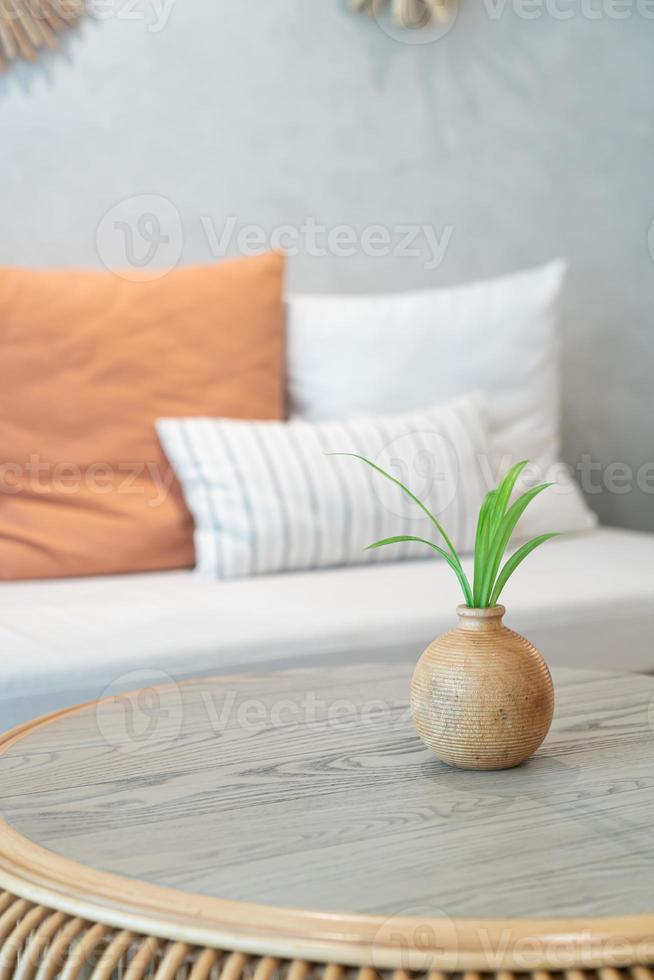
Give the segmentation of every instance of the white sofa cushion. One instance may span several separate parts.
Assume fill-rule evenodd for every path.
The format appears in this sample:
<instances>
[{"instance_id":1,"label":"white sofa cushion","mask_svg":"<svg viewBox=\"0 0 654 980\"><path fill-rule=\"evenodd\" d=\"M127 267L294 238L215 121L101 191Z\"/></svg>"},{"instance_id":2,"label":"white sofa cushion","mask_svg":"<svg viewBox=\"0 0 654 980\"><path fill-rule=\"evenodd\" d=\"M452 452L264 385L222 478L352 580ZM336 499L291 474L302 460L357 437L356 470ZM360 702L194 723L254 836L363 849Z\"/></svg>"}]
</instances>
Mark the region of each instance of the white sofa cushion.
<instances>
[{"instance_id":1,"label":"white sofa cushion","mask_svg":"<svg viewBox=\"0 0 654 980\"><path fill-rule=\"evenodd\" d=\"M364 549L372 543L398 534L425 537L444 548L446 543L420 508L396 486L361 461L341 454L361 454L407 484L440 520L457 550L470 553L474 547L477 514L487 491L480 462L489 455L483 400L471 395L431 409L411 413L326 422L263 422L199 418L158 420L156 429L183 488L185 499L194 518L197 571L204 577L225 579L254 574L425 557L431 553L423 543L407 542L371 552Z\"/></svg>"},{"instance_id":2,"label":"white sofa cushion","mask_svg":"<svg viewBox=\"0 0 654 980\"><path fill-rule=\"evenodd\" d=\"M162 673L177 677L200 673L239 672L277 663L301 665L321 656L336 664L355 659L416 658L430 640L454 624L458 584L443 561L438 559L239 579L227 582L201 581L189 571L73 580L0 584L0 688L3 693L1 727L86 697L98 697L106 688L127 690L142 684L138 670L158 681ZM508 585L504 596L508 625L528 635L553 664L626 670L654 670L651 636L654 629L654 535L601 528L587 534L558 539L534 553Z\"/></svg>"},{"instance_id":3,"label":"white sofa cushion","mask_svg":"<svg viewBox=\"0 0 654 980\"><path fill-rule=\"evenodd\" d=\"M525 272L449 288L371 295L290 295L287 299L287 367L291 412L311 420L340 418L372 412L403 412L443 402L473 390L484 390L489 396L491 438L497 458L529 459L546 468L559 457L559 348L557 327L558 305L566 263L557 261Z\"/></svg>"},{"instance_id":4,"label":"white sofa cushion","mask_svg":"<svg viewBox=\"0 0 654 980\"><path fill-rule=\"evenodd\" d=\"M448 288L369 295L330 295L290 294L287 299L287 370L291 414L310 420L346 418L354 414L403 412L442 402L476 389L487 395L490 448L486 477L487 487L495 486L510 466L522 459L531 460L532 483L557 482L556 493L541 495L527 512L519 532L523 538L554 530L580 531L592 528L596 522L568 469L559 462L559 364L558 307L566 266L561 260L508 276Z\"/></svg>"}]
</instances>

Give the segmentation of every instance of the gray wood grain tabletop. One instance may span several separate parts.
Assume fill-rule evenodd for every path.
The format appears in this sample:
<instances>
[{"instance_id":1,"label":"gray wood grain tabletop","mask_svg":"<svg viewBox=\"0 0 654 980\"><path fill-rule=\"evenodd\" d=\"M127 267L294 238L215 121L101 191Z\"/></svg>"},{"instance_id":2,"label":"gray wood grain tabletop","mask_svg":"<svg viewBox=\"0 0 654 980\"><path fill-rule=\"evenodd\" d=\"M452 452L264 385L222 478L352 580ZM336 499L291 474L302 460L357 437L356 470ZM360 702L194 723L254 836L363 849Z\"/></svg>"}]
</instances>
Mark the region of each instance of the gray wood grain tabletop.
<instances>
[{"instance_id":1,"label":"gray wood grain tabletop","mask_svg":"<svg viewBox=\"0 0 654 980\"><path fill-rule=\"evenodd\" d=\"M643 676L561 670L556 674L557 708L552 733L535 758L515 771L475 773L450 769L431 756L413 731L407 707L411 667L366 664L194 681L114 699L57 718L14 742L0 759L1 815L13 828L44 847L83 864L162 885L232 899L297 908L387 914L495 917L590 916L654 911L654 679Z\"/></svg>"}]
</instances>

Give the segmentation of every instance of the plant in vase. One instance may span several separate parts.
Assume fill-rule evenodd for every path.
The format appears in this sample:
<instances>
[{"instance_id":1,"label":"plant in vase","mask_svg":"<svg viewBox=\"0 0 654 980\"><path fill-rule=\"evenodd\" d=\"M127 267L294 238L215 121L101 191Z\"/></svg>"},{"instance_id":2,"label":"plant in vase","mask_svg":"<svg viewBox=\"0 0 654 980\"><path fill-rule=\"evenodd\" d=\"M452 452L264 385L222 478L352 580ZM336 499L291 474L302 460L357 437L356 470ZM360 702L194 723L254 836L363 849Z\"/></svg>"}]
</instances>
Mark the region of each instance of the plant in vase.
<instances>
[{"instance_id":1,"label":"plant in vase","mask_svg":"<svg viewBox=\"0 0 654 980\"><path fill-rule=\"evenodd\" d=\"M531 757L544 740L550 728L554 707L554 691L550 672L540 653L527 639L503 626L504 607L497 603L511 575L533 550L557 534L543 534L522 545L502 565L502 560L519 519L534 498L553 484L541 484L527 491L510 503L517 481L528 461L521 461L510 470L497 487L486 495L479 512L475 542L473 582L469 581L458 554L447 533L425 504L397 479L365 457L350 453L399 487L430 519L442 539L443 547L427 539L402 534L370 544L370 550L407 541L422 542L441 556L456 574L466 602L458 607L459 626L430 643L416 665L411 687L411 713L419 736L441 761L460 768L492 770L515 767Z\"/></svg>"}]
</instances>

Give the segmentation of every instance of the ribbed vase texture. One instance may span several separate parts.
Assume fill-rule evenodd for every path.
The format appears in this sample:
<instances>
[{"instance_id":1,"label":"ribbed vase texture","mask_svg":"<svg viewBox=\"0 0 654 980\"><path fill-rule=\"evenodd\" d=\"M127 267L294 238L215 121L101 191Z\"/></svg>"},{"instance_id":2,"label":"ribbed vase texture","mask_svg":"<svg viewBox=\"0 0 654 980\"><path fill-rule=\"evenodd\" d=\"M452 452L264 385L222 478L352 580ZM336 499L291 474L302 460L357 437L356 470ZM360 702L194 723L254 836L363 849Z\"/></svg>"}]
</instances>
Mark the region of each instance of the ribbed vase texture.
<instances>
[{"instance_id":1,"label":"ribbed vase texture","mask_svg":"<svg viewBox=\"0 0 654 980\"><path fill-rule=\"evenodd\" d=\"M505 627L502 620L505 610L501 605L490 609L472 609L462 605L458 609L459 625L431 643L421 656L414 673L411 688L411 709L416 730L427 747L442 761L452 766L468 769L493 770L511 768L529 759L543 742L550 728L554 709L554 689L549 669L537 649L525 638Z\"/></svg>"}]
</instances>

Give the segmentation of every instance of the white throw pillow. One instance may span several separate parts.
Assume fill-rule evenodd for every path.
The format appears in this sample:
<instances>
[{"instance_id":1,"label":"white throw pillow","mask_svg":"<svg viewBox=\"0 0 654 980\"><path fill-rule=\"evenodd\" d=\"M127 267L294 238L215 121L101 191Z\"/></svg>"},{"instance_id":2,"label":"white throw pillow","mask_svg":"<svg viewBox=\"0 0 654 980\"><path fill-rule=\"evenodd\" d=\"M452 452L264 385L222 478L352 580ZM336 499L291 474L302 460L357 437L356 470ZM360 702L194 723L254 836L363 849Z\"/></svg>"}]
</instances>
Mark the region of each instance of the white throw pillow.
<instances>
[{"instance_id":1,"label":"white throw pillow","mask_svg":"<svg viewBox=\"0 0 654 980\"><path fill-rule=\"evenodd\" d=\"M496 453L552 462L559 456L559 389L557 307L566 267L560 260L530 271L451 288L372 295L289 295L288 300L288 383L292 414L312 420L342 418L364 413L402 412L439 404L474 390L485 390L489 399L489 425Z\"/></svg>"},{"instance_id":2,"label":"white throw pillow","mask_svg":"<svg viewBox=\"0 0 654 980\"><path fill-rule=\"evenodd\" d=\"M596 523L578 488L559 464L559 349L557 327L558 302L567 266L561 259L529 271L450 288L375 295L290 295L287 300L287 370L291 414L306 419L338 419L366 413L403 412L443 402L472 390L483 390L487 397L490 445L488 485L493 487L513 463L527 458L539 471L533 482L559 480L557 493L542 495L525 517L524 534L530 535L552 530L572 531L592 528Z\"/></svg>"},{"instance_id":3,"label":"white throw pillow","mask_svg":"<svg viewBox=\"0 0 654 980\"><path fill-rule=\"evenodd\" d=\"M409 486L435 513L458 549L467 553L473 549L477 512L486 491L481 461L489 452L482 396L470 395L445 405L409 414L328 422L255 422L221 419L164 419L157 422L158 435L180 481L194 519L197 569L204 577L226 578L271 572L435 555L427 546L407 542L372 551L363 551L373 541L401 534L425 537L444 545L431 521L399 489L358 459L330 453L355 453L366 456Z\"/></svg>"}]
</instances>

